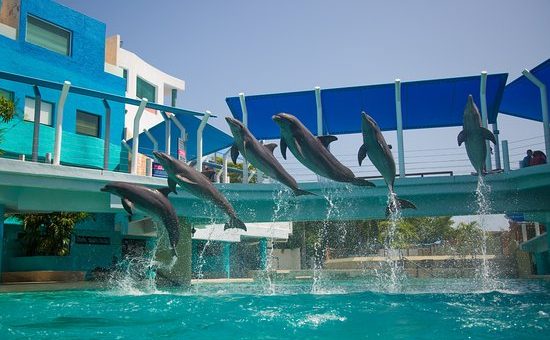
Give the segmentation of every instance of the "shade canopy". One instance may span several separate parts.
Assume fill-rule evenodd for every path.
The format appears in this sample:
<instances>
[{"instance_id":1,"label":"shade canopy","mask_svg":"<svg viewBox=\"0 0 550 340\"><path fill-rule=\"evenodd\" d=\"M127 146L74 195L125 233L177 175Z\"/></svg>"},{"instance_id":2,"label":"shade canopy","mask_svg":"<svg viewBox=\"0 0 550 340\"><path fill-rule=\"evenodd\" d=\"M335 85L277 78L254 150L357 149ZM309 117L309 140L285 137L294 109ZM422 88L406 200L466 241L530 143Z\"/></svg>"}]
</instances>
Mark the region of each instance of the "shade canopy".
<instances>
[{"instance_id":1,"label":"shade canopy","mask_svg":"<svg viewBox=\"0 0 550 340\"><path fill-rule=\"evenodd\" d=\"M539 88L526 77L522 75L506 86L500 108L500 112L510 115L542 122L542 111ZM546 85L547 91L550 86L550 58L531 70L530 73Z\"/></svg>"},{"instance_id":2,"label":"shade canopy","mask_svg":"<svg viewBox=\"0 0 550 340\"><path fill-rule=\"evenodd\" d=\"M207 124L203 131L203 156L228 147L233 143L233 138L225 133L209 124ZM186 160L192 160L196 158L197 148L197 130L201 120L190 114L176 113L175 116L185 128L188 135L188 139L186 143ZM158 150L164 152L165 148L166 121L163 121L148 130L158 143ZM170 135L170 154L177 158L178 146L178 140L181 135L180 131L174 122L171 122ZM152 142L144 132L139 133L139 153L153 157L152 153L154 146ZM132 138L127 142L131 147L132 143Z\"/></svg>"},{"instance_id":3,"label":"shade canopy","mask_svg":"<svg viewBox=\"0 0 550 340\"><path fill-rule=\"evenodd\" d=\"M402 112L403 128L410 129L461 126L464 108L469 94L473 95L476 104L480 107L480 93L481 75L465 77L405 82L401 83ZM395 83L329 89L321 89L321 97L323 120L323 134L344 134L361 132L360 112L365 111L375 119L382 130L396 130L396 110ZM293 114L315 135L317 131L317 114L315 90L296 92L245 96L248 118L248 127L258 139L274 139L280 137L279 127L271 120L274 114L284 112ZM494 74L487 77L486 93L489 123L495 122L508 74ZM230 97L225 99L234 117L242 121L242 111L239 97Z\"/></svg>"}]
</instances>

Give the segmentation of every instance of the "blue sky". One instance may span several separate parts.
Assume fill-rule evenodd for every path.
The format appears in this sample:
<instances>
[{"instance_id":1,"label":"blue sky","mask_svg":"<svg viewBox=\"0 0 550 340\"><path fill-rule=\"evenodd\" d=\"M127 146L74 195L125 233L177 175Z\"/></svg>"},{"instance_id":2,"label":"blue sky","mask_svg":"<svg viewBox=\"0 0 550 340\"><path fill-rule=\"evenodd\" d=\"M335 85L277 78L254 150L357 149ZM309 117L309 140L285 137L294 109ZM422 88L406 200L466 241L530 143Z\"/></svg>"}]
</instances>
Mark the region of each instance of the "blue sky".
<instances>
[{"instance_id":1,"label":"blue sky","mask_svg":"<svg viewBox=\"0 0 550 340\"><path fill-rule=\"evenodd\" d=\"M221 117L230 114L224 99L239 93L256 94L312 89L315 85L324 88L393 82L396 77L404 81L479 74L483 69L491 73L509 72L509 81L516 78L524 68L531 68L550 57L550 45L547 37L550 30L550 1L539 0L511 1L494 0L486 1L447 1L429 0L407 1L252 1L112 0L57 0L61 3L106 23L108 35L121 34L125 48L134 52L155 66L186 81L187 89L178 99L179 106L198 111L210 110ZM405 132L405 151L456 148L456 157L464 161L461 171L470 172L463 148L456 147L457 128L410 131ZM540 140L518 141L525 138L542 135L542 125L500 115L501 139L510 139L513 166L528 146L540 147ZM359 135L341 136L333 145L333 151L351 166L360 143ZM212 124L228 132L223 119L213 119ZM395 143L395 133L385 133L389 143ZM419 163L429 162L431 155L425 154ZM356 172L367 171L368 167L359 168L354 164ZM298 173L303 170L298 164L292 164ZM427 169L436 167L423 164Z\"/></svg>"}]
</instances>

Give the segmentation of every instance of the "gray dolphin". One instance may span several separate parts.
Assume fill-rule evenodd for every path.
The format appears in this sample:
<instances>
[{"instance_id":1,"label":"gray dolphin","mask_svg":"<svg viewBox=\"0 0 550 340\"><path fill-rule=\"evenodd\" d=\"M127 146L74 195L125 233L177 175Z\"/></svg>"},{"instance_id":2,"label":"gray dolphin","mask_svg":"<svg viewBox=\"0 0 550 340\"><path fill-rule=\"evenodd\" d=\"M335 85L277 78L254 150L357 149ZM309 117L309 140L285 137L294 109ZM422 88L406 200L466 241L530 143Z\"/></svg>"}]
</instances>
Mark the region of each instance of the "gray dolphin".
<instances>
[{"instance_id":1,"label":"gray dolphin","mask_svg":"<svg viewBox=\"0 0 550 340\"><path fill-rule=\"evenodd\" d=\"M367 155L373 164L381 174L385 181L391 194L394 195L394 186L396 171L395 161L388 145L384 138L378 125L374 119L364 112L362 112L362 125L363 145L359 148L358 156L359 166ZM395 197L400 207L416 209L416 207L412 202ZM386 210L386 214L395 210L395 207L390 203Z\"/></svg>"},{"instance_id":2,"label":"gray dolphin","mask_svg":"<svg viewBox=\"0 0 550 340\"><path fill-rule=\"evenodd\" d=\"M458 135L457 139L459 147L464 142L469 160L479 175L485 172L485 162L487 155L486 144L485 140L491 140L495 145L496 139L492 132L487 129L482 127L480 114L473 100L472 95L469 95L467 103L465 108L463 118L463 130Z\"/></svg>"},{"instance_id":3,"label":"gray dolphin","mask_svg":"<svg viewBox=\"0 0 550 340\"><path fill-rule=\"evenodd\" d=\"M176 192L176 185L178 184L195 196L212 202L226 213L230 217L230 221L226 223L224 229L237 228L247 230L245 224L237 217L234 209L227 199L218 191L208 178L192 167L164 153L153 151L155 157L162 166L168 175L168 186L172 192Z\"/></svg>"},{"instance_id":4,"label":"gray dolphin","mask_svg":"<svg viewBox=\"0 0 550 340\"><path fill-rule=\"evenodd\" d=\"M161 220L167 230L171 247L175 256L178 257L176 247L179 241L180 234L178 219L175 210L167 196L170 191L170 188L163 188L158 190L135 184L122 182L110 182L100 189L103 192L107 192L119 196L122 200L122 204L125 210L131 215L133 214L135 209L139 210L154 218Z\"/></svg>"},{"instance_id":5,"label":"gray dolphin","mask_svg":"<svg viewBox=\"0 0 550 340\"><path fill-rule=\"evenodd\" d=\"M240 121L230 117L225 117L226 120L229 125L235 142L231 148L231 156L234 164L236 164L239 152L255 167L271 178L275 179L292 189L295 196L303 195L314 195L316 194L300 189L296 181L282 166L273 154L273 150L278 146L273 143L262 145Z\"/></svg>"},{"instance_id":6,"label":"gray dolphin","mask_svg":"<svg viewBox=\"0 0 550 340\"><path fill-rule=\"evenodd\" d=\"M334 136L323 136L315 137L311 133L295 116L285 113L278 113L271 118L280 126L281 132L281 141L280 143L282 156L286 159L286 149L288 147L297 159L304 165L318 175L340 182L345 182L360 186L376 186L371 182L355 177L355 174L348 168L342 164L332 155L328 149L328 145L333 141L338 139Z\"/></svg>"}]
</instances>

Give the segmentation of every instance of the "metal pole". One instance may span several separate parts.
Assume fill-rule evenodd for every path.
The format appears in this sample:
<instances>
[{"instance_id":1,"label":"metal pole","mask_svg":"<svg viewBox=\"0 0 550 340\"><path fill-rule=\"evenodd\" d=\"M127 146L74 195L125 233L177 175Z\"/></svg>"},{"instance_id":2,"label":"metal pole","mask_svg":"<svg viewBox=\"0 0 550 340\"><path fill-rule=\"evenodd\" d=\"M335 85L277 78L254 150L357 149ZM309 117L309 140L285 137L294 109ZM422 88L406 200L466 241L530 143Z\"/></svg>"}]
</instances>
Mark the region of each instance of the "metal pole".
<instances>
[{"instance_id":1,"label":"metal pole","mask_svg":"<svg viewBox=\"0 0 550 340\"><path fill-rule=\"evenodd\" d=\"M153 144L153 151L158 151L158 142L154 136L150 133L148 129L143 129L143 131L149 139Z\"/></svg>"},{"instance_id":2,"label":"metal pole","mask_svg":"<svg viewBox=\"0 0 550 340\"><path fill-rule=\"evenodd\" d=\"M65 102L71 85L70 81L65 81L63 85L58 103L57 109L56 120L55 136L54 145L54 154L53 165L60 165L61 149L62 137L62 133L63 115Z\"/></svg>"},{"instance_id":3,"label":"metal pole","mask_svg":"<svg viewBox=\"0 0 550 340\"><path fill-rule=\"evenodd\" d=\"M183 125L174 114L170 113L170 117L171 121L173 121L180 131L180 138L183 142L184 146L184 150L186 147L187 135L185 127Z\"/></svg>"},{"instance_id":4,"label":"metal pole","mask_svg":"<svg viewBox=\"0 0 550 340\"><path fill-rule=\"evenodd\" d=\"M127 150L129 157L130 164L134 163L133 162L132 157L132 148L127 144L126 140L123 139L121 142L124 148Z\"/></svg>"},{"instance_id":5,"label":"metal pole","mask_svg":"<svg viewBox=\"0 0 550 340\"><path fill-rule=\"evenodd\" d=\"M405 176L404 146L403 145L403 132L402 115L401 92L401 83L400 79L395 79L395 92L396 114L396 119L398 151L399 173L399 178L404 178Z\"/></svg>"},{"instance_id":6,"label":"metal pole","mask_svg":"<svg viewBox=\"0 0 550 340\"><path fill-rule=\"evenodd\" d=\"M32 149L32 153L31 160L34 162L38 162L39 134L40 129L41 109L41 94L39 88L35 85L33 89L35 97L34 120L34 124Z\"/></svg>"},{"instance_id":7,"label":"metal pole","mask_svg":"<svg viewBox=\"0 0 550 340\"><path fill-rule=\"evenodd\" d=\"M197 158L196 167L197 171L202 171L202 164L203 160L202 159L203 147L202 143L203 139L203 131L211 114L211 112L207 110L205 113L197 130L197 151L196 160Z\"/></svg>"},{"instance_id":8,"label":"metal pole","mask_svg":"<svg viewBox=\"0 0 550 340\"><path fill-rule=\"evenodd\" d=\"M239 93L240 102L242 113L242 121L244 126L248 128L248 114L246 105L246 101L245 94L243 93ZM243 165L243 183L248 183L249 179L248 166L248 161L244 158Z\"/></svg>"},{"instance_id":9,"label":"metal pole","mask_svg":"<svg viewBox=\"0 0 550 340\"><path fill-rule=\"evenodd\" d=\"M137 174L137 164L139 144L139 126L140 120L146 105L148 101L146 98L143 98L139 106L134 119L133 134L132 139L133 137L132 153L131 174Z\"/></svg>"},{"instance_id":10,"label":"metal pole","mask_svg":"<svg viewBox=\"0 0 550 340\"><path fill-rule=\"evenodd\" d=\"M550 155L550 127L548 107L548 101L546 85L526 69L521 73L540 89L540 96L542 112L543 124L544 133L545 147L546 155Z\"/></svg>"},{"instance_id":11,"label":"metal pole","mask_svg":"<svg viewBox=\"0 0 550 340\"><path fill-rule=\"evenodd\" d=\"M500 146L499 139L499 134L498 125L496 121L494 122L496 123L492 124L493 128L493 133L495 137L496 141L496 142L494 146L495 168L498 169L502 169L501 164Z\"/></svg>"},{"instance_id":12,"label":"metal pole","mask_svg":"<svg viewBox=\"0 0 550 340\"><path fill-rule=\"evenodd\" d=\"M317 118L317 136L322 136L324 135L323 126L323 117L322 106L321 95L321 91L320 87L316 86L315 89L316 106Z\"/></svg>"},{"instance_id":13,"label":"metal pole","mask_svg":"<svg viewBox=\"0 0 550 340\"><path fill-rule=\"evenodd\" d=\"M508 141L503 139L502 144L503 162L504 172L507 173L510 171L510 165L509 154Z\"/></svg>"},{"instance_id":14,"label":"metal pole","mask_svg":"<svg viewBox=\"0 0 550 340\"><path fill-rule=\"evenodd\" d=\"M111 115L111 109L109 104L107 100L103 98L103 104L105 108L105 122L104 145L104 161L103 168L104 170L108 170L109 161L110 143L110 137Z\"/></svg>"},{"instance_id":15,"label":"metal pole","mask_svg":"<svg viewBox=\"0 0 550 340\"><path fill-rule=\"evenodd\" d=\"M487 105L486 96L487 74L487 71L482 71L481 74L480 98L481 102L481 112L482 126L487 129L488 119ZM491 155L489 141L486 140L485 143L486 144L487 156L485 161L486 167L485 171L490 172L492 169Z\"/></svg>"},{"instance_id":16,"label":"metal pole","mask_svg":"<svg viewBox=\"0 0 550 340\"><path fill-rule=\"evenodd\" d=\"M171 141L171 122L170 115L163 111L161 111L162 116L165 121L165 153L169 155L170 155Z\"/></svg>"},{"instance_id":17,"label":"metal pole","mask_svg":"<svg viewBox=\"0 0 550 340\"><path fill-rule=\"evenodd\" d=\"M228 160L230 153L231 149L229 149L223 154L223 158L222 177L222 182L225 183L229 183L228 172Z\"/></svg>"}]
</instances>

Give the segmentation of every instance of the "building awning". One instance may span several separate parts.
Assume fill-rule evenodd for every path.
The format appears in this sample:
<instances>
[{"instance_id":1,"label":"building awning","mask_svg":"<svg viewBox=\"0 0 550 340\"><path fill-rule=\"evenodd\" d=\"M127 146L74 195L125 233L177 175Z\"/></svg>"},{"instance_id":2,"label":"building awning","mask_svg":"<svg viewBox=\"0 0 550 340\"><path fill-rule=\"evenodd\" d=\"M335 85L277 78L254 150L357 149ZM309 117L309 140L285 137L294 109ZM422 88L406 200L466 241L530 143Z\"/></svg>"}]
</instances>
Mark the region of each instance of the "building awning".
<instances>
[{"instance_id":1,"label":"building awning","mask_svg":"<svg viewBox=\"0 0 550 340\"><path fill-rule=\"evenodd\" d=\"M539 88L526 77L522 75L506 86L500 108L500 112L510 115L542 122L542 109L541 105L540 92ZM531 70L530 73L537 78L547 86L547 93L550 86L550 58Z\"/></svg>"},{"instance_id":2,"label":"building awning","mask_svg":"<svg viewBox=\"0 0 550 340\"><path fill-rule=\"evenodd\" d=\"M476 103L480 107L480 91L481 75L464 77L405 82L401 83L403 129L414 129L457 126L462 126L463 112L468 95L472 94ZM340 88L321 89L324 134L344 134L361 132L361 112L365 111L377 121L382 130L396 130L395 83ZM280 137L279 127L270 118L275 114L283 112L294 114L311 131L316 135L317 127L317 115L315 90L246 96L246 106L248 114L248 127L258 139L275 139ZM489 123L495 123L508 73L488 75L486 93ZM242 121L242 111L239 97L230 97L225 99L234 117Z\"/></svg>"},{"instance_id":3,"label":"building awning","mask_svg":"<svg viewBox=\"0 0 550 340\"><path fill-rule=\"evenodd\" d=\"M229 147L233 142L233 138L225 133L209 124L204 127L203 136L203 156ZM176 113L175 116L181 123L185 127L188 137L186 144L186 160L192 160L196 158L197 148L197 130L201 120L195 117L193 110L186 114L182 113ZM158 142L158 150L164 152L165 148L166 121L163 121L148 130ZM177 126L172 121L170 132L170 154L177 159L178 145L178 140L181 134ZM141 132L139 135L139 153L152 157L152 155L154 145L145 133ZM131 147L132 143L132 138L127 142Z\"/></svg>"}]
</instances>

